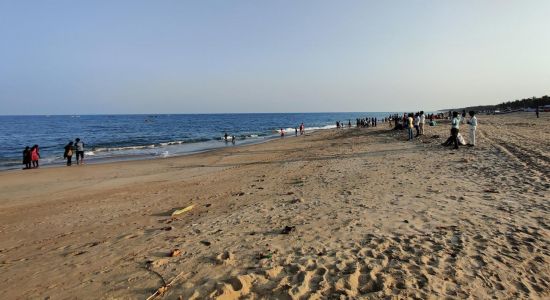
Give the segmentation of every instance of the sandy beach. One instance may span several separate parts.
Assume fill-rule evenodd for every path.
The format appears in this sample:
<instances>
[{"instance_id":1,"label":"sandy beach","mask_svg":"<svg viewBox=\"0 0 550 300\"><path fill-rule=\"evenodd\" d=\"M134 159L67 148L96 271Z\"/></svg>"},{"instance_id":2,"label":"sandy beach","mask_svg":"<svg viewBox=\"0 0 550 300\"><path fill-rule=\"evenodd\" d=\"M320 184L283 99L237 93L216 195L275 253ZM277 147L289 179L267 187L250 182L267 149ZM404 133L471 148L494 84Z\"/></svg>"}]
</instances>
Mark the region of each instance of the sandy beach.
<instances>
[{"instance_id":1,"label":"sandy beach","mask_svg":"<svg viewBox=\"0 0 550 300\"><path fill-rule=\"evenodd\" d=\"M455 151L440 145L449 135L449 122L426 128L426 135L411 142L405 142L405 133L393 131L384 123L375 128L318 131L301 137L278 139L267 143L226 149L173 158L7 172L0 172L0 288L3 299L147 299L151 296L156 299L452 299L550 299L550 152L549 113L536 120L533 112L498 116L479 116L478 146ZM192 205L192 210L173 216L172 212Z\"/></svg>"}]
</instances>

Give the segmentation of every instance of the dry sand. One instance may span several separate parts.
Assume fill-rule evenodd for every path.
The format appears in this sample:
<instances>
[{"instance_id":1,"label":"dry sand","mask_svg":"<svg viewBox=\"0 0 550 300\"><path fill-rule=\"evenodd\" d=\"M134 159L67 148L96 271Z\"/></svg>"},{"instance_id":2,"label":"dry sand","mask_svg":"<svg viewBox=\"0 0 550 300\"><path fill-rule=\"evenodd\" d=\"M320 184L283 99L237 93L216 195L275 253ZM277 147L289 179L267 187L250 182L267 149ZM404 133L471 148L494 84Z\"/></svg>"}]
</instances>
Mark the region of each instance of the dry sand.
<instances>
[{"instance_id":1,"label":"dry sand","mask_svg":"<svg viewBox=\"0 0 550 300\"><path fill-rule=\"evenodd\" d=\"M259 145L238 147L185 157L0 173L0 288L3 299L146 299L165 284L163 299L295 299L464 298L487 299L549 298L550 273L549 176L550 154L549 114L535 120L533 113L501 116L479 116L478 147L453 151L439 145L450 131L447 124L426 128L426 136L409 143L404 141L405 133L389 131L384 123L374 129L330 130L296 138L287 138ZM173 211L194 204L192 210L174 218L170 216ZM280 234L284 226L296 226L289 234ZM176 248L182 252L174 257L168 256Z\"/></svg>"}]
</instances>

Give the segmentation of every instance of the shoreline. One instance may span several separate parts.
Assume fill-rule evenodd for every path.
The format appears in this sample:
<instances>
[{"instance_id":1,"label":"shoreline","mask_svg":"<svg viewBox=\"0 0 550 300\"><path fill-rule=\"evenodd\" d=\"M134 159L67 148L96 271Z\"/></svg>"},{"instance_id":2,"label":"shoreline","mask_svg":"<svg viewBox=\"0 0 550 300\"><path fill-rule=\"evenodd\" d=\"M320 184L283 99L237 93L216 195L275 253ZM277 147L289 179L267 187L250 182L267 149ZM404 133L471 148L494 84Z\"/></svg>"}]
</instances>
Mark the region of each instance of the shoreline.
<instances>
[{"instance_id":1,"label":"shoreline","mask_svg":"<svg viewBox=\"0 0 550 300\"><path fill-rule=\"evenodd\" d=\"M88 165L108 163L123 161L132 161L157 159L161 159L184 156L232 147L237 147L260 144L272 141L280 138L279 134L272 134L263 136L241 139L234 144L220 140L212 140L197 142L183 142L176 144L158 145L142 146L138 146L118 147L122 150L133 150L131 149L148 150L153 149L158 151L165 150L166 154L153 154L149 153L135 154L116 154L112 156L99 157L94 154L86 154L90 152L98 152L94 149L85 151L85 155L86 161L93 161ZM59 157L54 158L42 158L41 160L49 160L53 162L42 163L40 168L62 167L65 166L65 159ZM306 134L310 134L324 130L333 130L332 125L327 125L323 127L316 127L312 129L306 129ZM10 167L1 167L0 172L23 170L22 168ZM183 147L191 148L188 150L176 150L172 155L168 150L175 147ZM103 150L98 153L103 153L116 152L121 150ZM293 138L301 136L296 136L292 133L285 136L285 138ZM73 159L73 164L77 163Z\"/></svg>"},{"instance_id":2,"label":"shoreline","mask_svg":"<svg viewBox=\"0 0 550 300\"><path fill-rule=\"evenodd\" d=\"M199 151L211 148L223 147L222 137L225 131L237 137L237 144L252 143L273 137L280 128L292 129L302 122L308 125L305 130L323 129L334 125L333 121L342 118L355 118L365 113L351 113L345 116L341 113L299 114L248 114L200 115L165 115L143 116L129 115L111 116L105 115L83 116L77 120L64 116L58 116L50 118L30 117L0 117L4 124L4 134L0 150L0 169L19 169L21 165L21 152L25 146L39 144L43 164L63 164L64 146L72 139L79 136L85 144L85 155L92 159L134 156L167 156ZM68 122L72 126L65 126Z\"/></svg>"},{"instance_id":3,"label":"shoreline","mask_svg":"<svg viewBox=\"0 0 550 300\"><path fill-rule=\"evenodd\" d=\"M6 298L102 298L145 299L173 280L164 293L166 298L203 299L273 298L427 298L548 298L550 285L550 229L544 221L550 219L550 173L550 134L546 129L550 116L545 115L540 119L519 115L479 116L478 146L455 151L440 145L448 136L449 126L427 127L425 136L406 143L404 132L391 130L387 127L325 130L296 139L276 139L269 143L226 148L172 158L87 165L82 168L49 168L36 172L0 172L0 286ZM193 205L193 209L172 217L173 212Z\"/></svg>"},{"instance_id":4,"label":"shoreline","mask_svg":"<svg viewBox=\"0 0 550 300\"><path fill-rule=\"evenodd\" d=\"M281 138L278 136L275 135L271 136L266 136L256 141L236 143L232 146L229 141L224 145L217 147L206 148L199 150L178 153L166 156L143 155L130 155L122 156L124 155L109 157L92 159L92 163L86 163L83 165L94 165L109 164L121 162L143 161L152 160L177 158L179 157L205 153L216 151L221 151L228 148L251 146L270 142ZM64 162L50 163L41 165L39 169L43 169L67 167ZM16 171L31 171L21 168L15 168L11 169L0 169L0 173ZM318 131L323 130L333 130L331 129L316 129L307 132L305 135L313 134ZM293 135L289 135L284 138L297 138ZM72 167L79 167L74 160ZM224 141L219 141L220 143L224 143ZM160 146L155 148L161 148ZM93 149L88 151L94 151Z\"/></svg>"}]
</instances>

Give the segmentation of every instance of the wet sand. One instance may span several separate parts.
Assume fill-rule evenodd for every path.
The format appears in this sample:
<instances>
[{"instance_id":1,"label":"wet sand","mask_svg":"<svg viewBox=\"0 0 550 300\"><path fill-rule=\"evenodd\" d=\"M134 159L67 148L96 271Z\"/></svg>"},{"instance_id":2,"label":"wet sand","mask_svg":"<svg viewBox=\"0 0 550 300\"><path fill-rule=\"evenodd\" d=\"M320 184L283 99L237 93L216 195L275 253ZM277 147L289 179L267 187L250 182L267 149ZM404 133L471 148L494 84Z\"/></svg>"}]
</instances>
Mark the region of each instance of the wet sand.
<instances>
[{"instance_id":1,"label":"wet sand","mask_svg":"<svg viewBox=\"0 0 550 300\"><path fill-rule=\"evenodd\" d=\"M297 138L286 138L263 144L231 148L183 157L0 173L0 287L3 299L146 299L165 285L163 299L312 299L449 298L548 299L550 287L550 153L549 114L536 119L532 113L500 116L479 116L478 146L454 151L440 145L449 135L448 123L426 128L426 135L411 142L405 142L405 133L392 131L383 123L376 128L321 131ZM171 212L194 204L192 210L173 217ZM289 226L288 234L281 234L285 226Z\"/></svg>"}]
</instances>

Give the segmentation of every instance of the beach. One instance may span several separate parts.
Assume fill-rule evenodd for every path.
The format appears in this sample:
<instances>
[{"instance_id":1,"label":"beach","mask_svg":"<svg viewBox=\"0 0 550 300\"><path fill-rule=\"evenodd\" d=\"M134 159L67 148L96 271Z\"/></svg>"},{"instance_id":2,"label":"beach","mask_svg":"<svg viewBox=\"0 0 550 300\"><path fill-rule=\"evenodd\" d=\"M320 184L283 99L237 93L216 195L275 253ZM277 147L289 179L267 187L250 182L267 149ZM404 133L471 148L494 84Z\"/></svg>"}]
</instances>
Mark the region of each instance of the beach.
<instances>
[{"instance_id":1,"label":"beach","mask_svg":"<svg viewBox=\"0 0 550 300\"><path fill-rule=\"evenodd\" d=\"M146 299L157 293L159 299L411 299L473 298L478 299L548 299L550 295L550 151L549 114L518 113L506 115L479 116L477 147L454 150L440 145L449 135L449 121L426 127L426 135L406 143L405 132L391 130L386 122L375 127L317 131L298 137L277 139L261 144L227 148L185 156L89 165L0 172L0 288L3 299ZM461 131L468 140L467 125L461 125ZM189 210L176 215L172 212L184 208Z\"/></svg>"}]
</instances>

